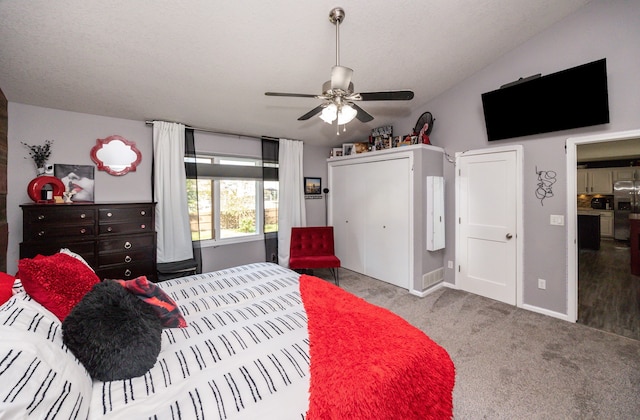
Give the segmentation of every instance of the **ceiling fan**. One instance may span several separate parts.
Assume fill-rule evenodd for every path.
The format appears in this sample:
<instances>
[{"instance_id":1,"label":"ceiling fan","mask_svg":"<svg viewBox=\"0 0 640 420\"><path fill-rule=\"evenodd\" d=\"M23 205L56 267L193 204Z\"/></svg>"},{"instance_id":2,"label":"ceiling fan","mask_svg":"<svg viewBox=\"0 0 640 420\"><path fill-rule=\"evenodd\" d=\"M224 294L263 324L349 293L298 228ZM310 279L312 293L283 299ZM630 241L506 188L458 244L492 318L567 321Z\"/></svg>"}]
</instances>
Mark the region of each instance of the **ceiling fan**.
<instances>
[{"instance_id":1,"label":"ceiling fan","mask_svg":"<svg viewBox=\"0 0 640 420\"><path fill-rule=\"evenodd\" d=\"M346 15L342 8L337 7L330 10L329 19L336 27L336 65L332 67L331 79L323 84L321 95L273 92L264 92L268 96L300 97L321 99L323 103L297 119L301 122L319 114L326 123L333 123L336 119L338 126L343 125L351 121L355 118L362 122L370 122L374 117L353 102L356 101L378 101L401 100L410 100L414 97L414 93L408 90L354 93L354 86L351 81L353 70L340 65L339 48L339 27Z\"/></svg>"}]
</instances>

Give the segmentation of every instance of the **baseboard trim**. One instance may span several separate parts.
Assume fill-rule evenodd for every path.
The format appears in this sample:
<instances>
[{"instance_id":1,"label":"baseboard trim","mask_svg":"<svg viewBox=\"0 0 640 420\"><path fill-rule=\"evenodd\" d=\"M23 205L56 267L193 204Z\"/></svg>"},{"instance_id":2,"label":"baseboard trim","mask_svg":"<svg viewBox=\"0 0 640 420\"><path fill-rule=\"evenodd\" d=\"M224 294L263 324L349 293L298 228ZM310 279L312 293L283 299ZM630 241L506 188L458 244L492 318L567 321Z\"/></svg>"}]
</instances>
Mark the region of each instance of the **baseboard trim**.
<instances>
[{"instance_id":1,"label":"baseboard trim","mask_svg":"<svg viewBox=\"0 0 640 420\"><path fill-rule=\"evenodd\" d=\"M524 304L520 307L523 309L549 316L569 322L569 319L567 314L560 313L532 305L526 304Z\"/></svg>"},{"instance_id":2,"label":"baseboard trim","mask_svg":"<svg viewBox=\"0 0 640 420\"><path fill-rule=\"evenodd\" d=\"M442 288L444 284L444 282L440 282L423 291L418 291L414 289L409 290L409 293L415 296L422 297L424 297Z\"/></svg>"}]
</instances>

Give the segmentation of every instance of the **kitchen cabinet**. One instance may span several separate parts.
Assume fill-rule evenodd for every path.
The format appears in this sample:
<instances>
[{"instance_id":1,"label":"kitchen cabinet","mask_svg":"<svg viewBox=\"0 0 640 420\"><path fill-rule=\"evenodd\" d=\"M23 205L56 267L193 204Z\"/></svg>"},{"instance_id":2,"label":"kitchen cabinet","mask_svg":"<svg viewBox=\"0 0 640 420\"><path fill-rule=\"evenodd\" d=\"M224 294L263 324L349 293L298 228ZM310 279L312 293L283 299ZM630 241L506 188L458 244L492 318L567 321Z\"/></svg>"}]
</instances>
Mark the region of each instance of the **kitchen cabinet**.
<instances>
[{"instance_id":1,"label":"kitchen cabinet","mask_svg":"<svg viewBox=\"0 0 640 420\"><path fill-rule=\"evenodd\" d=\"M613 238L614 234L614 214L613 210L604 210L582 209L578 209L578 215L593 216L599 216L600 222L600 236L607 238Z\"/></svg>"},{"instance_id":2,"label":"kitchen cabinet","mask_svg":"<svg viewBox=\"0 0 640 420\"><path fill-rule=\"evenodd\" d=\"M614 181L627 180L633 180L637 179L638 174L636 172L636 168L632 167L629 167L625 168L617 168L613 170L613 175Z\"/></svg>"},{"instance_id":3,"label":"kitchen cabinet","mask_svg":"<svg viewBox=\"0 0 640 420\"><path fill-rule=\"evenodd\" d=\"M596 169L577 169L577 194L613 194L613 177L612 170L608 168L600 168Z\"/></svg>"}]
</instances>

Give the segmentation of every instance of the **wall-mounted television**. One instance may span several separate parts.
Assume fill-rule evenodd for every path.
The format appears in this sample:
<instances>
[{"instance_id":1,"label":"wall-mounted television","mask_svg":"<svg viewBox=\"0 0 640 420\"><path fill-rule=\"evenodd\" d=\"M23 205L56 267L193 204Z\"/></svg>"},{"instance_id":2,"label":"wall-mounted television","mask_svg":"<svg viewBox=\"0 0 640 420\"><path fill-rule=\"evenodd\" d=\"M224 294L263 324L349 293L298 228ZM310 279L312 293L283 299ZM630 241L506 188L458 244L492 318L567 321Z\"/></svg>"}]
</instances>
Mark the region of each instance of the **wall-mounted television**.
<instances>
[{"instance_id":1,"label":"wall-mounted television","mask_svg":"<svg viewBox=\"0 0 640 420\"><path fill-rule=\"evenodd\" d=\"M545 76L528 78L519 83L510 83L497 90L482 94L482 101L488 140L492 141L575 128L609 123L609 111L607 82L606 59L602 59Z\"/></svg>"}]
</instances>

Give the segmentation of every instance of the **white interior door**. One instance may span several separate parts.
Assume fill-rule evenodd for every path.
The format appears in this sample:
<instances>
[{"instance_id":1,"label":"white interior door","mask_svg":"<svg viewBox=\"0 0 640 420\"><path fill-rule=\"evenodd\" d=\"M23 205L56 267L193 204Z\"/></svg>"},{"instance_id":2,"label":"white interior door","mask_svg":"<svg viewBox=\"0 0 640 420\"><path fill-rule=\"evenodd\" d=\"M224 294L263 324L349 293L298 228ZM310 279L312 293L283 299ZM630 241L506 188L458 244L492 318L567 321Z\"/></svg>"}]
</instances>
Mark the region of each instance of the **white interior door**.
<instances>
[{"instance_id":1,"label":"white interior door","mask_svg":"<svg viewBox=\"0 0 640 420\"><path fill-rule=\"evenodd\" d=\"M458 271L455 282L463 290L514 305L516 304L517 263L518 178L516 150L507 150L494 152L489 151L476 154L461 155L458 160L458 234L457 249Z\"/></svg>"}]
</instances>

